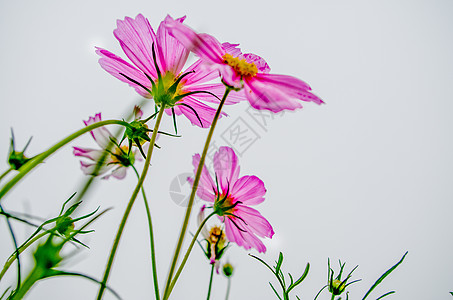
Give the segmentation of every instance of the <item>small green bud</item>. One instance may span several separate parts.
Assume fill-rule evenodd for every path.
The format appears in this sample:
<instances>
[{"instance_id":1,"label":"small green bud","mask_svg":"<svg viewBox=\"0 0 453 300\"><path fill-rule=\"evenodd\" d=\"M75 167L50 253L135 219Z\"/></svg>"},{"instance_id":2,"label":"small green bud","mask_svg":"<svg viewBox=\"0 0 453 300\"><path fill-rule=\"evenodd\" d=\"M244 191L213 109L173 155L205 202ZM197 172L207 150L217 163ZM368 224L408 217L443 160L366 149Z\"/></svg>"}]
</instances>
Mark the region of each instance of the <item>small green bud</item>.
<instances>
[{"instance_id":1,"label":"small green bud","mask_svg":"<svg viewBox=\"0 0 453 300\"><path fill-rule=\"evenodd\" d=\"M73 220L71 217L66 216L62 216L56 220L56 228L59 233L66 236L69 236L74 229L74 225Z\"/></svg>"},{"instance_id":2,"label":"small green bud","mask_svg":"<svg viewBox=\"0 0 453 300\"><path fill-rule=\"evenodd\" d=\"M150 131L147 125L142 122L138 120L135 120L130 123L129 122L130 126L129 128L128 126L125 132L125 136L130 140L135 142L139 140L139 144L142 145L146 142L151 140L150 139L148 133Z\"/></svg>"},{"instance_id":3,"label":"small green bud","mask_svg":"<svg viewBox=\"0 0 453 300\"><path fill-rule=\"evenodd\" d=\"M229 263L227 263L223 265L223 274L227 277L231 277L233 273L234 269L232 265Z\"/></svg>"},{"instance_id":4,"label":"small green bud","mask_svg":"<svg viewBox=\"0 0 453 300\"><path fill-rule=\"evenodd\" d=\"M19 170L23 165L27 163L30 159L25 156L23 152L18 152L13 150L9 155L8 160L8 162L12 169L17 170Z\"/></svg>"},{"instance_id":5,"label":"small green bud","mask_svg":"<svg viewBox=\"0 0 453 300\"><path fill-rule=\"evenodd\" d=\"M337 279L336 279L332 281L329 287L329 291L333 294L336 295L340 295L344 291L346 286L346 282L343 282Z\"/></svg>"},{"instance_id":6,"label":"small green bud","mask_svg":"<svg viewBox=\"0 0 453 300\"><path fill-rule=\"evenodd\" d=\"M337 276L334 279L334 272L332 268L330 266L330 259L328 259L328 288L329 292L336 296L342 294L348 286L356 282L360 281L360 279L348 283L348 281L351 277L353 272L357 269L358 266L354 267L349 273L343 280L341 278L344 271L345 263L341 263L341 261L339 261L340 270Z\"/></svg>"},{"instance_id":7,"label":"small green bud","mask_svg":"<svg viewBox=\"0 0 453 300\"><path fill-rule=\"evenodd\" d=\"M31 137L24 148L21 152L15 150L14 134L11 128L11 139L10 152L8 158L8 163L11 167L12 169L17 170L18 170L32 158L27 158L24 154L25 151L29 145L31 141Z\"/></svg>"}]
</instances>

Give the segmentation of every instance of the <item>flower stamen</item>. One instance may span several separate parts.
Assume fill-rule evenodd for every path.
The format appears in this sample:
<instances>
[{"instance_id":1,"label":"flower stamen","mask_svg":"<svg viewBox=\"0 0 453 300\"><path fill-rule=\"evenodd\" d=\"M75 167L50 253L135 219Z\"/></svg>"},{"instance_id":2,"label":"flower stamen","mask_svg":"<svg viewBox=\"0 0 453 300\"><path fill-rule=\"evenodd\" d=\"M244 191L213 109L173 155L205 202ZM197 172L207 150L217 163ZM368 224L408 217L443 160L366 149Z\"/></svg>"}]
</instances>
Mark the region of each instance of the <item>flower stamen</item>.
<instances>
[{"instance_id":1,"label":"flower stamen","mask_svg":"<svg viewBox=\"0 0 453 300\"><path fill-rule=\"evenodd\" d=\"M232 67L235 71L243 77L253 77L257 75L258 70L257 66L253 63L248 63L245 59L241 59L238 57L234 57L230 54L226 53L222 57L225 63Z\"/></svg>"}]
</instances>

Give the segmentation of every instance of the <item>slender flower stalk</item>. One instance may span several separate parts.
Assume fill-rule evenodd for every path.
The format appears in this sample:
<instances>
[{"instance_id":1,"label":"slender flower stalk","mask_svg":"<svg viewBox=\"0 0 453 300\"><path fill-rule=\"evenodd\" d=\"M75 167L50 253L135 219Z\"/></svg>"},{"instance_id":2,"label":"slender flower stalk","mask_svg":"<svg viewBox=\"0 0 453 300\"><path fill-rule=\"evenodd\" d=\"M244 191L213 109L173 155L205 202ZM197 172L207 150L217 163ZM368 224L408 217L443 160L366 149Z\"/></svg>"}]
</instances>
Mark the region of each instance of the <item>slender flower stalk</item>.
<instances>
[{"instance_id":1,"label":"slender flower stalk","mask_svg":"<svg viewBox=\"0 0 453 300\"><path fill-rule=\"evenodd\" d=\"M14 169L12 167L10 168L0 175L0 181L11 171Z\"/></svg>"},{"instance_id":2,"label":"slender flower stalk","mask_svg":"<svg viewBox=\"0 0 453 300\"><path fill-rule=\"evenodd\" d=\"M102 299L103 294L105 290L107 282L113 262L122 234L124 228L133 205L138 194L142 186L148 171L158 131L162 118L166 106L162 106L157 116L154 128L145 162L144 167L140 176L137 184L132 194L125 211L117 232L110 254L106 267L104 274L97 297L98 300Z\"/></svg>"},{"instance_id":3,"label":"slender flower stalk","mask_svg":"<svg viewBox=\"0 0 453 300\"><path fill-rule=\"evenodd\" d=\"M0 191L0 201L8 193L11 188L33 169L54 153L59 149L68 143L82 135L95 129L106 125L110 125L114 124L121 125L125 127L129 127L130 126L127 122L118 120L107 120L98 122L85 127L73 133L54 145L44 152L36 156L20 168L19 173L8 182L4 185Z\"/></svg>"},{"instance_id":4,"label":"slender flower stalk","mask_svg":"<svg viewBox=\"0 0 453 300\"><path fill-rule=\"evenodd\" d=\"M190 217L191 212L197 189L203 168L208 149L216 126L217 121L220 116L222 109L228 95L232 89L231 87L227 86L224 94L221 100L218 108L212 122L204 147L202 154L200 158L200 162L194 180L191 194L189 200L181 230L175 251L170 268L164 292L163 300L168 299L172 288L170 288L172 280L173 273L176 267L177 262L187 228ZM177 278L175 275L175 283ZM174 286L174 283L171 285Z\"/></svg>"},{"instance_id":5,"label":"slender flower stalk","mask_svg":"<svg viewBox=\"0 0 453 300\"><path fill-rule=\"evenodd\" d=\"M212 287L213 275L215 266L216 265L212 264L211 269L210 278L208 290L207 299L208 300L210 299L211 291Z\"/></svg>"},{"instance_id":6,"label":"slender flower stalk","mask_svg":"<svg viewBox=\"0 0 453 300\"><path fill-rule=\"evenodd\" d=\"M225 300L228 300L230 292L231 286L231 278L229 277L226 279L228 280L227 283L227 289L226 293Z\"/></svg>"},{"instance_id":7,"label":"slender flower stalk","mask_svg":"<svg viewBox=\"0 0 453 300\"><path fill-rule=\"evenodd\" d=\"M43 232L37 235L26 243L17 248L17 251L13 252L15 253L9 257L0 273L0 280L1 280L9 268L12 264L22 252L26 250L29 246L33 244L38 240L44 236L48 234L48 232Z\"/></svg>"},{"instance_id":8,"label":"slender flower stalk","mask_svg":"<svg viewBox=\"0 0 453 300\"><path fill-rule=\"evenodd\" d=\"M169 299L168 298L176 283L186 263L195 243L197 240L198 236L206 223L215 213L212 213L209 215L201 222L197 231L193 237L191 242L181 263L171 283L167 294L168 294L167 298L165 298L165 294L163 299L167 299Z\"/></svg>"},{"instance_id":9,"label":"slender flower stalk","mask_svg":"<svg viewBox=\"0 0 453 300\"><path fill-rule=\"evenodd\" d=\"M160 298L157 273L157 268L155 254L154 238L152 220L149 205L144 188L142 185L141 189L146 211L148 223L150 239L151 258L152 266L153 278L156 300L159 300ZM138 172L134 166L132 166L132 167L136 174L138 179L140 179L140 176Z\"/></svg>"}]
</instances>

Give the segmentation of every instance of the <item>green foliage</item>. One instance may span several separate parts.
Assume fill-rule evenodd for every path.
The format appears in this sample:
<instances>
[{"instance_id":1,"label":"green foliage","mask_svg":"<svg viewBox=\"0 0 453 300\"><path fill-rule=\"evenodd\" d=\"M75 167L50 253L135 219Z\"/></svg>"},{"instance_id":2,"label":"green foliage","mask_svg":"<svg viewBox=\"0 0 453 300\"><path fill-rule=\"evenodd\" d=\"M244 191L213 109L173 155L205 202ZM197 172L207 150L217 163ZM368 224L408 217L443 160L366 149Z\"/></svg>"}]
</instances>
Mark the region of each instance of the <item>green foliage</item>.
<instances>
[{"instance_id":1,"label":"green foliage","mask_svg":"<svg viewBox=\"0 0 453 300\"><path fill-rule=\"evenodd\" d=\"M300 284L305 279L308 274L309 269L310 265L308 262L302 275L294 282L293 277L289 272L288 274L290 281L288 286L287 286L283 272L281 268L283 261L283 255L280 251L279 257L274 267L269 266L268 264L261 259L253 255L249 254L252 257L256 259L265 265L276 277L281 287L282 291L282 295L281 297L270 281L269 283L271 287L278 299L283 300L290 300L290 291ZM298 300L299 298L297 295L296 297Z\"/></svg>"}]
</instances>

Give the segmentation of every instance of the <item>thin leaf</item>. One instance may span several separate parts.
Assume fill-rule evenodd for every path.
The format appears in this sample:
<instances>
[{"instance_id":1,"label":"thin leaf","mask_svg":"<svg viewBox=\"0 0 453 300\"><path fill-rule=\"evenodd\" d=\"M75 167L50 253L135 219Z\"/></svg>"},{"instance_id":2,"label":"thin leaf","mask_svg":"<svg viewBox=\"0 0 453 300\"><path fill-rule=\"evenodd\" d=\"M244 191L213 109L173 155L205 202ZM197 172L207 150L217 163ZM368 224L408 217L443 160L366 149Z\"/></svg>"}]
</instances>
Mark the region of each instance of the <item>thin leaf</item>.
<instances>
[{"instance_id":1,"label":"thin leaf","mask_svg":"<svg viewBox=\"0 0 453 300\"><path fill-rule=\"evenodd\" d=\"M306 267L303 274L302 274L300 278L296 280L297 281L293 283L295 284L291 284L288 289L287 292L291 291L291 290L302 282L307 276L309 271L310 265L311 264L307 263Z\"/></svg>"},{"instance_id":2,"label":"thin leaf","mask_svg":"<svg viewBox=\"0 0 453 300\"><path fill-rule=\"evenodd\" d=\"M173 121L174 124L175 134L177 134L177 129L176 116L175 112L174 107L171 108Z\"/></svg>"},{"instance_id":3,"label":"thin leaf","mask_svg":"<svg viewBox=\"0 0 453 300\"><path fill-rule=\"evenodd\" d=\"M269 268L269 271L270 269L272 273L276 275L273 269L265 262L261 259L251 254L247 254L250 256L256 259L262 263L268 268Z\"/></svg>"},{"instance_id":4,"label":"thin leaf","mask_svg":"<svg viewBox=\"0 0 453 300\"><path fill-rule=\"evenodd\" d=\"M395 293L395 291L391 291L389 292L388 292L384 294L376 299L377 300L381 299L387 296Z\"/></svg>"},{"instance_id":5,"label":"thin leaf","mask_svg":"<svg viewBox=\"0 0 453 300\"><path fill-rule=\"evenodd\" d=\"M8 287L1 296L0 299L0 300L4 299L3 298L11 288L12 287Z\"/></svg>"},{"instance_id":6,"label":"thin leaf","mask_svg":"<svg viewBox=\"0 0 453 300\"><path fill-rule=\"evenodd\" d=\"M282 300L282 298L281 298L276 290L271 283L270 281L269 283L272 289L279 299Z\"/></svg>"},{"instance_id":7,"label":"thin leaf","mask_svg":"<svg viewBox=\"0 0 453 300\"><path fill-rule=\"evenodd\" d=\"M41 278L43 279L58 276L76 276L84 278L92 281L97 283L98 284L102 285L102 282L101 282L94 278L90 276L84 274L72 272L61 271L53 270L53 272L46 274ZM106 285L105 288L111 292L115 297L121 300L122 300L118 293L116 293L113 289Z\"/></svg>"},{"instance_id":8,"label":"thin leaf","mask_svg":"<svg viewBox=\"0 0 453 300\"><path fill-rule=\"evenodd\" d=\"M371 287L362 299L363 300L367 298L369 294L373 291L375 287L381 283L385 278L401 264L408 253L407 251L403 256L400 261L399 261L393 266L384 273Z\"/></svg>"},{"instance_id":9,"label":"thin leaf","mask_svg":"<svg viewBox=\"0 0 453 300\"><path fill-rule=\"evenodd\" d=\"M281 266L283 262L283 255L281 251L279 254L279 256L278 261L275 268L275 273L277 273L278 274L280 270Z\"/></svg>"},{"instance_id":10,"label":"thin leaf","mask_svg":"<svg viewBox=\"0 0 453 300\"><path fill-rule=\"evenodd\" d=\"M325 285L325 286L320 289L320 290L316 295L314 299L315 300L317 299L320 294L328 285Z\"/></svg>"}]
</instances>

